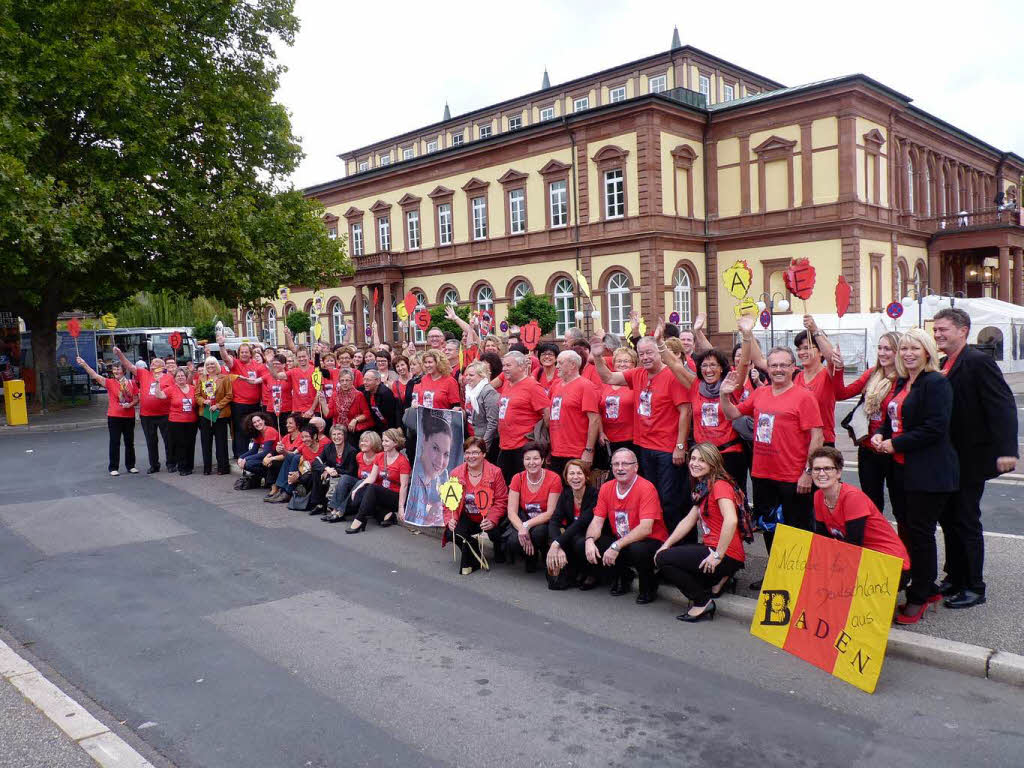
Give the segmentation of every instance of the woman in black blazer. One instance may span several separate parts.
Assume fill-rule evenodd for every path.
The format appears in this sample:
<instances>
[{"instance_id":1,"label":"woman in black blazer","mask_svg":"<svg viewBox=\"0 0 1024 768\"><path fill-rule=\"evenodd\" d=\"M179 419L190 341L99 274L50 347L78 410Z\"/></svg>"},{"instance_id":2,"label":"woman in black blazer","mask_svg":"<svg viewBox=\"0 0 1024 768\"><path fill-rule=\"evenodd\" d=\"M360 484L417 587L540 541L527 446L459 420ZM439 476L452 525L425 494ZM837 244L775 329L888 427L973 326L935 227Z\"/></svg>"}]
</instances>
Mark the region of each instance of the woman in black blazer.
<instances>
[{"instance_id":1,"label":"woman in black blazer","mask_svg":"<svg viewBox=\"0 0 1024 768\"><path fill-rule=\"evenodd\" d=\"M901 340L896 360L898 379L881 433L872 437L872 444L881 452L893 455L896 466L896 486L901 484L905 502L905 520L897 521L911 559L911 583L907 590L907 601L897 612L896 623L913 624L920 620L929 606L937 604L941 597L935 582L937 574L935 527L959 487L959 462L950 438L950 423L953 395L951 385L939 371L938 351L932 336L920 329L910 329Z\"/></svg>"},{"instance_id":2,"label":"woman in black blazer","mask_svg":"<svg viewBox=\"0 0 1024 768\"><path fill-rule=\"evenodd\" d=\"M591 521L598 497L598 490L589 484L589 473L580 459L572 459L567 462L563 472L563 488L548 524L550 545L546 563L549 590L566 590L575 584L582 590L594 589L598 582L599 566L590 566L584 555L586 532Z\"/></svg>"}]
</instances>

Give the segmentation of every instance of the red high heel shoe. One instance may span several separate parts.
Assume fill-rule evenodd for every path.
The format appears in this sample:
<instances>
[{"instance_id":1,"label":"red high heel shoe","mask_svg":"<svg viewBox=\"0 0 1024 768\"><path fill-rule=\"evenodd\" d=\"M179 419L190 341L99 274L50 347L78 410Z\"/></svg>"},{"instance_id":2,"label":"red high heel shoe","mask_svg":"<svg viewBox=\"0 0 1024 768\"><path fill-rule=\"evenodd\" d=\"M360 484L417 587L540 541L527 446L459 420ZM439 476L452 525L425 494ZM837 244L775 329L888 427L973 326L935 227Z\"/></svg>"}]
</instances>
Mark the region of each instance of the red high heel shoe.
<instances>
[{"instance_id":1,"label":"red high heel shoe","mask_svg":"<svg viewBox=\"0 0 1024 768\"><path fill-rule=\"evenodd\" d=\"M902 625L910 625L915 624L924 619L925 614L929 608L936 605L936 601L929 599L924 604L919 604L914 612L908 612L907 609L914 604L908 603L900 607L895 617L895 623Z\"/></svg>"}]
</instances>

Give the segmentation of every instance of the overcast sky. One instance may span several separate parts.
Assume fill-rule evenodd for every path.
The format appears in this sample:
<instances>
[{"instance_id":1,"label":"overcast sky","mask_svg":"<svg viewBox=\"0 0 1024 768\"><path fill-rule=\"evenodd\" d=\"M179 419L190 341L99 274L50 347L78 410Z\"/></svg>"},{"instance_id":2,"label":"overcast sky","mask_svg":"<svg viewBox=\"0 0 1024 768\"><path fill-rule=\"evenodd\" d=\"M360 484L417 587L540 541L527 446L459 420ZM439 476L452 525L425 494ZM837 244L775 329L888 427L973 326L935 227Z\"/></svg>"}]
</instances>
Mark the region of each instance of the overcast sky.
<instances>
[{"instance_id":1,"label":"overcast sky","mask_svg":"<svg viewBox=\"0 0 1024 768\"><path fill-rule=\"evenodd\" d=\"M789 86L847 74L862 72L912 98L915 105L1004 150L1024 155L1024 29L1020 4L1006 1L853 3L836 12L831 2L770 3L588 0L519 0L513 3L360 2L333 0L297 0L296 9L302 28L293 47L280 49L280 60L288 67L277 98L291 111L293 131L301 140L306 157L292 179L299 188L344 176L337 154L440 120L447 100L453 116L538 89L546 64L552 85L669 49L674 24L679 26L681 41Z\"/></svg>"}]
</instances>

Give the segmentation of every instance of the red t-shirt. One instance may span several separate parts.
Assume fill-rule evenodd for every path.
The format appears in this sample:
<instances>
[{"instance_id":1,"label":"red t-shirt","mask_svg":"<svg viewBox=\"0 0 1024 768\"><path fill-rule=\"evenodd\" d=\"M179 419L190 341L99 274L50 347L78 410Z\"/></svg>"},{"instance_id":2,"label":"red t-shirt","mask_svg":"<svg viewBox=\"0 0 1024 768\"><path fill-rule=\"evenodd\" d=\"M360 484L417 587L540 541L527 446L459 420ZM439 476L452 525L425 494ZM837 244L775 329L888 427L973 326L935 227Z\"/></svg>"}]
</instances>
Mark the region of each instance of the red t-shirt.
<instances>
[{"instance_id":1,"label":"red t-shirt","mask_svg":"<svg viewBox=\"0 0 1024 768\"><path fill-rule=\"evenodd\" d=\"M590 381L601 391L605 385L598 372L595 366L592 362L587 362L580 371L580 375L584 378ZM614 370L610 359L606 358L607 366L610 370Z\"/></svg>"},{"instance_id":2,"label":"red t-shirt","mask_svg":"<svg viewBox=\"0 0 1024 768\"><path fill-rule=\"evenodd\" d=\"M543 416L543 409L549 406L549 400L540 384L534 378L527 376L516 384L506 381L499 391L499 447L504 450L510 450L522 447L531 435L536 424Z\"/></svg>"},{"instance_id":3,"label":"red t-shirt","mask_svg":"<svg viewBox=\"0 0 1024 768\"><path fill-rule=\"evenodd\" d=\"M300 413L310 410L313 404L317 394L313 386L312 377L314 368L311 364L304 368L292 368L287 371L287 375L292 386L292 400L293 410Z\"/></svg>"},{"instance_id":4,"label":"red t-shirt","mask_svg":"<svg viewBox=\"0 0 1024 768\"><path fill-rule=\"evenodd\" d=\"M793 383L810 391L814 396L819 406L823 429L823 439L825 443L835 443L835 409L836 399L834 385L827 369L823 367L808 383L805 378L804 372L800 371L794 376Z\"/></svg>"},{"instance_id":5,"label":"red t-shirt","mask_svg":"<svg viewBox=\"0 0 1024 768\"><path fill-rule=\"evenodd\" d=\"M692 422L694 443L709 442L717 447L736 441L734 445L719 450L723 453L734 453L743 450L731 421L722 413L719 397L706 397L700 393L701 378L695 378L691 385L689 394L692 405ZM734 393L733 402L737 402Z\"/></svg>"},{"instance_id":6,"label":"red t-shirt","mask_svg":"<svg viewBox=\"0 0 1024 768\"><path fill-rule=\"evenodd\" d=\"M265 366L250 359L249 363L244 363L237 357L233 357L230 372L238 377L232 381L232 402L243 404L258 404L261 399L262 374L267 370Z\"/></svg>"},{"instance_id":7,"label":"red t-shirt","mask_svg":"<svg viewBox=\"0 0 1024 768\"><path fill-rule=\"evenodd\" d=\"M635 393L636 403L634 426L634 440L637 446L664 452L673 452L678 436L679 412L677 407L689 401L687 392L667 367L663 367L652 379L645 368L635 368L621 372L627 383Z\"/></svg>"},{"instance_id":8,"label":"red t-shirt","mask_svg":"<svg viewBox=\"0 0 1024 768\"><path fill-rule=\"evenodd\" d=\"M893 439L901 435L904 431L903 427L902 410L903 405L909 393L910 387L906 386L897 394L889 398L886 408L886 413L890 422L892 430L891 438ZM894 461L901 464L905 464L905 454L897 452L893 454Z\"/></svg>"},{"instance_id":9,"label":"red t-shirt","mask_svg":"<svg viewBox=\"0 0 1024 768\"><path fill-rule=\"evenodd\" d=\"M529 484L526 479L526 470L514 475L508 491L519 493L519 508L520 518L532 519L553 510L548 508L549 495L553 493L557 496L562 491L562 481L556 473L545 469L543 481L536 492L531 491Z\"/></svg>"},{"instance_id":10,"label":"red t-shirt","mask_svg":"<svg viewBox=\"0 0 1024 768\"><path fill-rule=\"evenodd\" d=\"M538 381L547 396L551 397L553 387L561 381L557 371L557 367L553 369L553 376L549 379L546 375L542 367L532 376Z\"/></svg>"},{"instance_id":11,"label":"red t-shirt","mask_svg":"<svg viewBox=\"0 0 1024 768\"><path fill-rule=\"evenodd\" d=\"M187 392L183 392L175 383L163 389L170 403L169 412L169 421L176 423L195 423L198 419L198 414L196 410L195 393L194 386L188 385Z\"/></svg>"},{"instance_id":12,"label":"red t-shirt","mask_svg":"<svg viewBox=\"0 0 1024 768\"><path fill-rule=\"evenodd\" d=\"M635 395L632 389L627 386L614 387L610 385L602 384L600 403L600 411L602 419L604 433L610 442L625 442L632 441L634 437L634 413Z\"/></svg>"},{"instance_id":13,"label":"red t-shirt","mask_svg":"<svg viewBox=\"0 0 1024 768\"><path fill-rule=\"evenodd\" d=\"M280 414L292 412L292 385L290 379L276 379L268 369L261 374L262 383L262 396L263 404L268 413Z\"/></svg>"},{"instance_id":14,"label":"red t-shirt","mask_svg":"<svg viewBox=\"0 0 1024 768\"><path fill-rule=\"evenodd\" d=\"M728 499L738 506L735 490L731 484L724 480L717 480L709 491L705 503L699 507L699 520L703 543L710 548L718 548L724 522L724 518L718 503L720 499ZM745 554L738 524L726 551L726 555L740 562L745 562Z\"/></svg>"},{"instance_id":15,"label":"red t-shirt","mask_svg":"<svg viewBox=\"0 0 1024 768\"><path fill-rule=\"evenodd\" d=\"M108 400L107 417L134 418L135 414L135 408L133 401L138 391L135 383L126 379L120 380L108 378L103 382L108 394Z\"/></svg>"},{"instance_id":16,"label":"red t-shirt","mask_svg":"<svg viewBox=\"0 0 1024 768\"><path fill-rule=\"evenodd\" d=\"M614 479L601 486L594 515L598 519L609 520L617 538L623 538L643 520L653 520L653 529L649 537L664 542L668 537L669 533L664 522L662 509L654 484L638 476L624 498L620 499L617 492L618 483Z\"/></svg>"},{"instance_id":17,"label":"red t-shirt","mask_svg":"<svg viewBox=\"0 0 1024 768\"><path fill-rule=\"evenodd\" d=\"M283 436L281 440L282 443L286 452L297 451L302 445L301 431L297 430L294 432L286 432Z\"/></svg>"},{"instance_id":18,"label":"red t-shirt","mask_svg":"<svg viewBox=\"0 0 1024 768\"><path fill-rule=\"evenodd\" d=\"M814 397L805 387L794 385L779 395L775 395L771 387L767 386L756 389L750 398L737 404L740 414L754 416L754 435L752 476L782 482L797 482L806 467L811 428L822 426L821 411Z\"/></svg>"},{"instance_id":19,"label":"red t-shirt","mask_svg":"<svg viewBox=\"0 0 1024 768\"><path fill-rule=\"evenodd\" d=\"M407 390L411 381L404 384L398 380L395 380L391 385L392 392L400 403L404 403Z\"/></svg>"},{"instance_id":20,"label":"red t-shirt","mask_svg":"<svg viewBox=\"0 0 1024 768\"><path fill-rule=\"evenodd\" d=\"M278 431L272 427L266 426L262 432L263 433L257 432L253 438L253 442L256 447L262 448L264 443L275 443L280 439L280 435Z\"/></svg>"},{"instance_id":21,"label":"red t-shirt","mask_svg":"<svg viewBox=\"0 0 1024 768\"><path fill-rule=\"evenodd\" d=\"M413 392L412 405L438 409L448 409L461 406L461 397L458 384L452 376L442 376L436 380L429 376L424 376L414 388Z\"/></svg>"},{"instance_id":22,"label":"red t-shirt","mask_svg":"<svg viewBox=\"0 0 1024 768\"><path fill-rule=\"evenodd\" d=\"M164 383L172 384L173 380L167 378L165 383L166 374L162 374L159 381L149 369L137 368L136 373L137 384L140 400L140 415L148 417L167 416L169 412L170 404L166 399L159 398L157 394Z\"/></svg>"},{"instance_id":23,"label":"red t-shirt","mask_svg":"<svg viewBox=\"0 0 1024 768\"><path fill-rule=\"evenodd\" d=\"M579 458L587 446L587 437L589 426L588 413L598 413L598 396L594 385L588 380L578 376L566 385L559 377L550 390L551 399L549 427L551 443L551 455L559 457Z\"/></svg>"},{"instance_id":24,"label":"red t-shirt","mask_svg":"<svg viewBox=\"0 0 1024 768\"><path fill-rule=\"evenodd\" d=\"M386 452L382 452L376 455L374 462L379 467L379 484L385 489L389 489L398 492L400 488L400 475L411 475L412 470L408 459L399 452L394 462L388 465Z\"/></svg>"},{"instance_id":25,"label":"red t-shirt","mask_svg":"<svg viewBox=\"0 0 1024 768\"><path fill-rule=\"evenodd\" d=\"M373 459L368 459L364 455L362 451L356 454L357 467L358 471L357 476L359 480L363 480L367 478L376 462L376 455ZM382 478L378 475L377 485L381 485Z\"/></svg>"},{"instance_id":26,"label":"red t-shirt","mask_svg":"<svg viewBox=\"0 0 1024 768\"><path fill-rule=\"evenodd\" d=\"M836 509L829 509L824 500L824 493L820 491L815 492L813 502L816 521L822 523L831 537L840 540L845 540L847 522L866 517L862 547L903 559L903 570L910 569L910 559L905 547L890 523L886 520L867 495L847 483L842 483Z\"/></svg>"}]
</instances>

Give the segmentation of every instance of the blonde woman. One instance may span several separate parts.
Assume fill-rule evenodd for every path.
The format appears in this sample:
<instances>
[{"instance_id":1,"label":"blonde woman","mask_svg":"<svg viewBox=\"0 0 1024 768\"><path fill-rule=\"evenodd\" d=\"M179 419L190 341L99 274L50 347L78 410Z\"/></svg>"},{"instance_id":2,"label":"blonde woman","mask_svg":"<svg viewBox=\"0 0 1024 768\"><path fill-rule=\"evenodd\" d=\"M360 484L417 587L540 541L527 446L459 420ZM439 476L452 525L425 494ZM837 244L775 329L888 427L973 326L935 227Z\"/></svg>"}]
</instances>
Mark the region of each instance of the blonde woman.
<instances>
[{"instance_id":1,"label":"blonde woman","mask_svg":"<svg viewBox=\"0 0 1024 768\"><path fill-rule=\"evenodd\" d=\"M218 360L211 356L206 358L203 369L196 382L195 393L199 419L200 442L203 460L203 475L212 474L212 452L214 441L216 444L217 471L219 475L229 474L230 470L228 459L228 427L231 420L231 402L233 394L233 375L225 374Z\"/></svg>"},{"instance_id":2,"label":"blonde woman","mask_svg":"<svg viewBox=\"0 0 1024 768\"><path fill-rule=\"evenodd\" d=\"M412 402L413 408L418 406L437 409L457 409L461 407L461 399L458 384L451 375L451 368L443 351L428 349L421 354L423 373L421 381L414 387Z\"/></svg>"}]
</instances>

